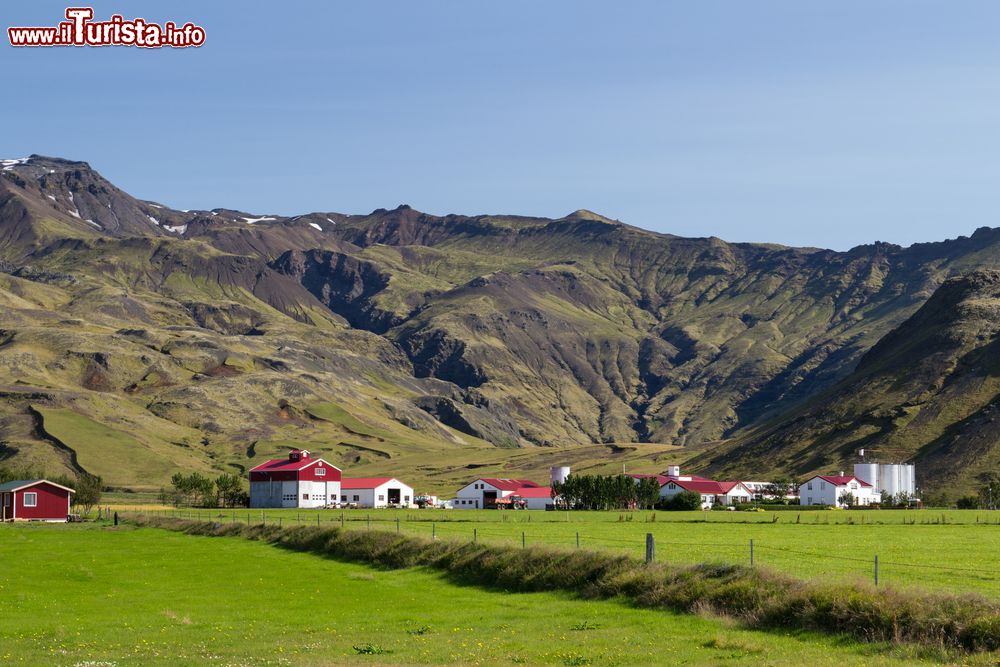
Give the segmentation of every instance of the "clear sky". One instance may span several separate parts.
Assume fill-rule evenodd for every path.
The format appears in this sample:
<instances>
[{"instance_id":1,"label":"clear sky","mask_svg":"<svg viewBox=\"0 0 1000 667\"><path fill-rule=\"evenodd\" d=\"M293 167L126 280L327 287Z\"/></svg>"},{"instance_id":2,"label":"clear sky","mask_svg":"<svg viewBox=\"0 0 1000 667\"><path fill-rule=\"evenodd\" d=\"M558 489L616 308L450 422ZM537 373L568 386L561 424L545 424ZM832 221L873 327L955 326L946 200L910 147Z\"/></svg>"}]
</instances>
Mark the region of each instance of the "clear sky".
<instances>
[{"instance_id":1,"label":"clear sky","mask_svg":"<svg viewBox=\"0 0 1000 667\"><path fill-rule=\"evenodd\" d=\"M1000 226L1000 2L903 0L559 1L406 1L158 2L94 0L96 19L119 13L152 21L196 22L207 29L207 43L199 49L71 48L14 50L4 36L0 54L0 158L38 153L85 160L131 194L184 209L221 207L288 215L315 210L361 213L402 203L436 214L514 213L557 217L583 207L638 226L674 234L844 249L877 240L906 244L970 234L977 226ZM56 25L67 4L48 0L5 0L2 25Z\"/></svg>"}]
</instances>

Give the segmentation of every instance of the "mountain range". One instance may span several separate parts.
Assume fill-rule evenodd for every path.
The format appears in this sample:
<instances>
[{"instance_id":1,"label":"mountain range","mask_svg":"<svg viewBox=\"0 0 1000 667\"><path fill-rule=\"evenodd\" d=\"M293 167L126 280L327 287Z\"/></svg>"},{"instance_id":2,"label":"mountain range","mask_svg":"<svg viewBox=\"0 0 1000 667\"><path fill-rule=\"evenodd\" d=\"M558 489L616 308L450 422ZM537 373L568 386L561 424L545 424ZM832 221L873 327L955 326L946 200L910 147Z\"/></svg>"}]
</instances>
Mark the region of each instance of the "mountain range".
<instances>
[{"instance_id":1,"label":"mountain range","mask_svg":"<svg viewBox=\"0 0 1000 667\"><path fill-rule=\"evenodd\" d=\"M126 194L84 163L33 155L0 163L0 462L61 472L93 472L113 486L141 490L160 488L176 470L243 472L261 457L294 445L319 451L352 474L391 473L443 493L473 474L543 475L547 466L567 462L589 472L655 472L674 462L694 471L747 478L835 471L851 465L860 448L882 461L915 461L920 486L964 492L1000 463L996 337L1000 324L1000 229L981 228L968 237L904 247L880 242L841 251L661 235L583 209L557 219L501 215L427 215L404 205L363 215L315 212L291 217L226 209L183 211Z\"/></svg>"}]
</instances>

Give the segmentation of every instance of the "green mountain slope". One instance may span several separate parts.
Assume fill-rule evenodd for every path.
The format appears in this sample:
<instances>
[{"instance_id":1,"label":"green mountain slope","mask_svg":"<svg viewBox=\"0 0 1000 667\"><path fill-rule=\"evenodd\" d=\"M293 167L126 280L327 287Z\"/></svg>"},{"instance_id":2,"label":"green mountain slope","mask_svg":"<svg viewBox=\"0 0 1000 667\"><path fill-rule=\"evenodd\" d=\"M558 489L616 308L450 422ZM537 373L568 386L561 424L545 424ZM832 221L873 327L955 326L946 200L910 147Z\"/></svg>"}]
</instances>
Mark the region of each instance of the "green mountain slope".
<instances>
[{"instance_id":1,"label":"green mountain slope","mask_svg":"<svg viewBox=\"0 0 1000 667\"><path fill-rule=\"evenodd\" d=\"M0 173L0 458L72 469L101 470L100 452L121 434L129 452L145 450L112 479L119 485L158 487L173 468L245 470L259 456L293 443L313 447L363 472L412 473L432 485L463 476L482 460L495 472L532 470L557 456L595 470L623 456L650 472L694 455L702 466L763 472L789 466L802 473L851 460L848 446L801 457L790 439L760 455L761 433L855 377L855 367L880 349L876 344L913 316L946 279L1000 264L1000 230L981 229L970 237L903 248L879 242L845 252L682 238L638 229L585 210L557 219L504 216L431 216L405 206L358 216L319 212L289 218L230 210L182 211L129 197L83 163L35 156ZM847 420L837 442L864 439L867 430ZM941 459L927 456L928 479L945 480Z\"/></svg>"},{"instance_id":2,"label":"green mountain slope","mask_svg":"<svg viewBox=\"0 0 1000 667\"><path fill-rule=\"evenodd\" d=\"M832 470L864 448L868 457L887 461L915 460L925 487L969 490L970 483L983 474L1000 469L1000 423L997 412L1000 393L1000 272L980 270L945 282L913 316L882 339L862 358L855 371L833 388L776 421L754 428L720 450L702 455L702 463L709 463L711 468L725 473L739 469L762 474L784 471L803 473L821 469Z\"/></svg>"}]
</instances>

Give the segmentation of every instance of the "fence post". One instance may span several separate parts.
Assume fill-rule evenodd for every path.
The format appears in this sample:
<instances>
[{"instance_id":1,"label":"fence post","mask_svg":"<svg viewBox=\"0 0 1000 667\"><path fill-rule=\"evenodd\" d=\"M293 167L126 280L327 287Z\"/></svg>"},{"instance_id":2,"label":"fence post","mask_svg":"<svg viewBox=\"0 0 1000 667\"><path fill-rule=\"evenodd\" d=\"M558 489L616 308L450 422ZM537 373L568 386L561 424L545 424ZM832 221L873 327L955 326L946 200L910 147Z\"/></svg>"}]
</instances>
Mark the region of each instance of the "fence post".
<instances>
[{"instance_id":1,"label":"fence post","mask_svg":"<svg viewBox=\"0 0 1000 667\"><path fill-rule=\"evenodd\" d=\"M874 558L874 583L877 588L879 581L879 561L877 553Z\"/></svg>"},{"instance_id":2,"label":"fence post","mask_svg":"<svg viewBox=\"0 0 1000 667\"><path fill-rule=\"evenodd\" d=\"M477 539L477 528L474 528L474 544L476 544L478 540Z\"/></svg>"},{"instance_id":3,"label":"fence post","mask_svg":"<svg viewBox=\"0 0 1000 667\"><path fill-rule=\"evenodd\" d=\"M342 528L346 527L345 526L345 515L343 511L342 511L340 519L341 527Z\"/></svg>"},{"instance_id":4,"label":"fence post","mask_svg":"<svg viewBox=\"0 0 1000 667\"><path fill-rule=\"evenodd\" d=\"M320 516L318 512L316 516L316 521L317 527L320 527Z\"/></svg>"},{"instance_id":5,"label":"fence post","mask_svg":"<svg viewBox=\"0 0 1000 667\"><path fill-rule=\"evenodd\" d=\"M579 531L577 531L576 534L576 548L579 549L580 547L580 538Z\"/></svg>"},{"instance_id":6,"label":"fence post","mask_svg":"<svg viewBox=\"0 0 1000 667\"><path fill-rule=\"evenodd\" d=\"M247 526L250 526L251 524L251 516L249 512L248 511L247 518Z\"/></svg>"},{"instance_id":7,"label":"fence post","mask_svg":"<svg viewBox=\"0 0 1000 667\"><path fill-rule=\"evenodd\" d=\"M370 515L371 514L367 515L367 528L370 532L371 526L371 519Z\"/></svg>"},{"instance_id":8,"label":"fence post","mask_svg":"<svg viewBox=\"0 0 1000 667\"><path fill-rule=\"evenodd\" d=\"M396 522L397 534L401 533L400 532L400 520L398 516L396 518Z\"/></svg>"},{"instance_id":9,"label":"fence post","mask_svg":"<svg viewBox=\"0 0 1000 667\"><path fill-rule=\"evenodd\" d=\"M754 565L754 543L753 539L750 539L749 543L750 547L750 566L753 567Z\"/></svg>"},{"instance_id":10,"label":"fence post","mask_svg":"<svg viewBox=\"0 0 1000 667\"><path fill-rule=\"evenodd\" d=\"M525 533L526 532L522 531L522 549L525 548L526 544Z\"/></svg>"},{"instance_id":11,"label":"fence post","mask_svg":"<svg viewBox=\"0 0 1000 667\"><path fill-rule=\"evenodd\" d=\"M278 527L280 528L282 525L282 518L283 517L279 516L278 521Z\"/></svg>"},{"instance_id":12,"label":"fence post","mask_svg":"<svg viewBox=\"0 0 1000 667\"><path fill-rule=\"evenodd\" d=\"M652 533L647 533L646 538L646 552L645 561L647 564L652 563L655 559L655 546L654 537Z\"/></svg>"}]
</instances>

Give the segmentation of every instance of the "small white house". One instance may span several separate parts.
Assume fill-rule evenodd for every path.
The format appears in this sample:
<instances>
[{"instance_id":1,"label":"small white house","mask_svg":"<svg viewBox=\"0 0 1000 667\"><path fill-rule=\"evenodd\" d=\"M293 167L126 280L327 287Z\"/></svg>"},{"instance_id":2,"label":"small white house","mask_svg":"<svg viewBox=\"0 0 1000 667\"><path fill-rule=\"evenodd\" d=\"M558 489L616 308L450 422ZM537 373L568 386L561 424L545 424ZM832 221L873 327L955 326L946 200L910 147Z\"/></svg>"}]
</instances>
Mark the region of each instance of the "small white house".
<instances>
[{"instance_id":1,"label":"small white house","mask_svg":"<svg viewBox=\"0 0 1000 667\"><path fill-rule=\"evenodd\" d=\"M413 488L397 479L389 477L377 478L345 478L341 480L341 502L350 505L356 505L361 508L380 508L393 507L408 508L415 507Z\"/></svg>"},{"instance_id":2,"label":"small white house","mask_svg":"<svg viewBox=\"0 0 1000 667\"><path fill-rule=\"evenodd\" d=\"M505 499L519 491L541 488L539 485L529 480L490 478L479 478L459 489L453 502L453 508L458 509L493 509L497 507L497 501Z\"/></svg>"},{"instance_id":3,"label":"small white house","mask_svg":"<svg viewBox=\"0 0 1000 667\"><path fill-rule=\"evenodd\" d=\"M841 500L848 492L854 499L853 506L866 506L878 504L880 500L872 485L852 475L848 476L815 475L799 486L800 505L824 505L834 507L844 507L848 505Z\"/></svg>"}]
</instances>

